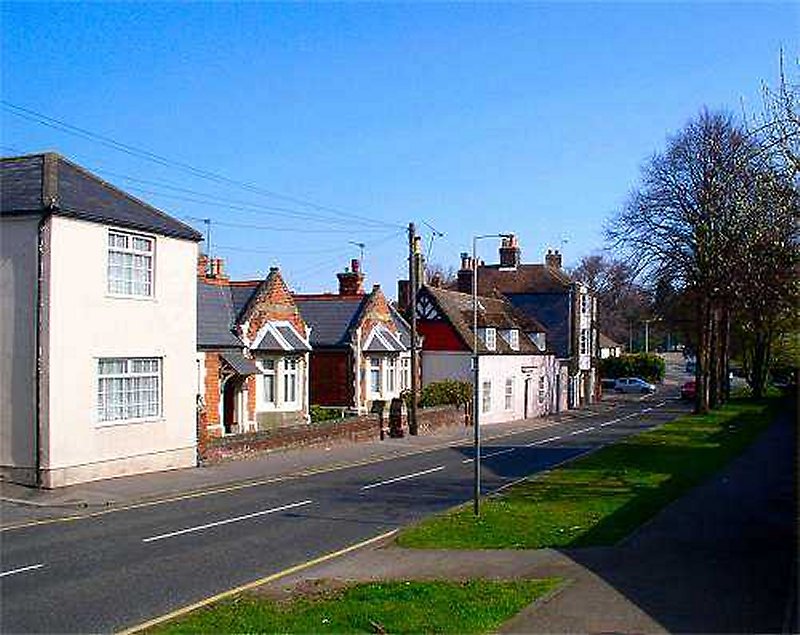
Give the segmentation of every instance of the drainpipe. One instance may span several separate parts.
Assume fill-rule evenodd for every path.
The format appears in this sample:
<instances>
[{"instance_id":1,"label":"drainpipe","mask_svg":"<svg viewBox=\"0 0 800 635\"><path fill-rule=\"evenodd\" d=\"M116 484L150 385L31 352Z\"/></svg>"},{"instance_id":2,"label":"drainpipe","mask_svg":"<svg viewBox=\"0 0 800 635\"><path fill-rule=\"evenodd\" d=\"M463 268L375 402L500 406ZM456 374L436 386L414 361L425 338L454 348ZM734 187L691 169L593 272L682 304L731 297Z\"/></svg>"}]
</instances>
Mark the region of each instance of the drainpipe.
<instances>
[{"instance_id":1,"label":"drainpipe","mask_svg":"<svg viewBox=\"0 0 800 635\"><path fill-rule=\"evenodd\" d=\"M44 230L49 217L49 210L42 215L37 227L37 243L36 258L37 278L34 301L35 347L35 358L34 381L35 388L34 435L35 483L37 488L41 488L43 484L42 471L42 436L41 397L42 355L41 351L42 339L42 312L41 308L42 290L44 283L44 262L43 255L45 248Z\"/></svg>"}]
</instances>

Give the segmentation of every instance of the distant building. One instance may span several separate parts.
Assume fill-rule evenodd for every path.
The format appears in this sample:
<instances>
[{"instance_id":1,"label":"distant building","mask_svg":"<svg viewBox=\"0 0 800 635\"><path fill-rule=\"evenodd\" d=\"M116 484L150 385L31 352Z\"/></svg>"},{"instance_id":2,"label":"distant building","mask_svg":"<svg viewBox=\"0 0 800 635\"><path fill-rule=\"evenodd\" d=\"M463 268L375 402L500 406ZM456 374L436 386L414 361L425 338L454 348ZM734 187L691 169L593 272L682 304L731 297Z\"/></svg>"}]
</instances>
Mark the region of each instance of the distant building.
<instances>
[{"instance_id":1,"label":"distant building","mask_svg":"<svg viewBox=\"0 0 800 635\"><path fill-rule=\"evenodd\" d=\"M537 320L518 311L505 298L479 296L478 301L478 343L479 365L478 392L481 423L493 423L541 416L567 408L567 375L565 367L563 374L553 352L549 349L546 330ZM472 360L474 347L473 312L472 295L424 285L417 294L417 319L418 329L423 338L422 363L422 384L426 385L439 380L454 379L473 382Z\"/></svg>"},{"instance_id":2,"label":"distant building","mask_svg":"<svg viewBox=\"0 0 800 635\"><path fill-rule=\"evenodd\" d=\"M311 327L310 386L310 402L315 405L335 407L359 413L368 412L375 401L388 402L410 386L410 327L395 309L387 301L379 285L374 285L370 293L365 292L363 286L364 276L358 260L353 260L350 268L338 274L339 293L295 294L294 299L304 320Z\"/></svg>"},{"instance_id":3,"label":"distant building","mask_svg":"<svg viewBox=\"0 0 800 635\"><path fill-rule=\"evenodd\" d=\"M210 437L243 433L309 422L308 378L310 345L308 339L309 331L278 268L273 266L264 280L232 281L225 275L223 261L201 256L198 262L198 321L197 325L199 392L203 400L206 432Z\"/></svg>"},{"instance_id":4,"label":"distant building","mask_svg":"<svg viewBox=\"0 0 800 635\"><path fill-rule=\"evenodd\" d=\"M614 341L603 333L599 333L598 344L599 342L599 358L604 359L611 357L618 357L622 355L624 351L624 346Z\"/></svg>"},{"instance_id":5,"label":"distant building","mask_svg":"<svg viewBox=\"0 0 800 635\"><path fill-rule=\"evenodd\" d=\"M562 268L562 255L557 251L548 251L543 264L521 264L521 251L516 236L503 239L499 252L499 264L487 265L482 262L477 263L478 279L478 293L483 296L501 294L523 313L538 320L546 327L550 344L558 358L567 363L569 370L569 406L576 407L593 402L597 392L596 360L598 356L597 337L597 303L592 291L583 283L573 280ZM451 288L469 294L472 289L473 262L470 256L464 252L456 283Z\"/></svg>"},{"instance_id":6,"label":"distant building","mask_svg":"<svg viewBox=\"0 0 800 635\"><path fill-rule=\"evenodd\" d=\"M0 168L0 475L10 481L53 487L117 476L196 465L195 385L196 315L195 273L199 235L195 230L115 187L55 153L1 159Z\"/></svg>"}]
</instances>

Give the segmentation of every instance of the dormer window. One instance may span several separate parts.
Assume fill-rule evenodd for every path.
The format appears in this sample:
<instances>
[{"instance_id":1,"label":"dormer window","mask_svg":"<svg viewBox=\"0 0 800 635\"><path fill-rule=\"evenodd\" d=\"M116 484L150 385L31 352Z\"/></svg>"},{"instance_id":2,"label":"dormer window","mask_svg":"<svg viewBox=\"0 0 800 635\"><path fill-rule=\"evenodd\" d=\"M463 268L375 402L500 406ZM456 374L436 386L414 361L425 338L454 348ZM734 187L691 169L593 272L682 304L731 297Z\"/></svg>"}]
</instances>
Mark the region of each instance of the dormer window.
<instances>
[{"instance_id":1,"label":"dormer window","mask_svg":"<svg viewBox=\"0 0 800 635\"><path fill-rule=\"evenodd\" d=\"M492 351L496 350L496 329L491 327L485 328L485 336L484 336L486 348Z\"/></svg>"},{"instance_id":2,"label":"dormer window","mask_svg":"<svg viewBox=\"0 0 800 635\"><path fill-rule=\"evenodd\" d=\"M511 329L508 334L508 340L510 348L515 351L519 351L519 333L517 329Z\"/></svg>"},{"instance_id":3,"label":"dormer window","mask_svg":"<svg viewBox=\"0 0 800 635\"><path fill-rule=\"evenodd\" d=\"M538 350L544 352L546 348L546 334L543 332L534 332L528 334L530 341L536 346Z\"/></svg>"}]
</instances>

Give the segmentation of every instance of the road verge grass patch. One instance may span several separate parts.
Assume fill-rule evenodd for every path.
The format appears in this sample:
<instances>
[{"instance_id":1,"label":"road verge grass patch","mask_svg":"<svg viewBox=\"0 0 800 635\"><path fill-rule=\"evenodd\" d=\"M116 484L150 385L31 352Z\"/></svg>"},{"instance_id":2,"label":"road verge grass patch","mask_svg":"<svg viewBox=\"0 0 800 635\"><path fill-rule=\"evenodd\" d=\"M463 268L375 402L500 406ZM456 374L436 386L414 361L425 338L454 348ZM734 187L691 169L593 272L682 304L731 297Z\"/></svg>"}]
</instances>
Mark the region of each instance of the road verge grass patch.
<instances>
[{"instance_id":1,"label":"road verge grass patch","mask_svg":"<svg viewBox=\"0 0 800 635\"><path fill-rule=\"evenodd\" d=\"M556 579L500 581L479 579L464 582L446 581L399 581L356 584L314 597L297 597L287 601L277 601L254 594L244 594L199 610L151 631L160 634L197 633L484 633L493 631L531 602L555 589L560 581Z\"/></svg>"},{"instance_id":2,"label":"road verge grass patch","mask_svg":"<svg viewBox=\"0 0 800 635\"><path fill-rule=\"evenodd\" d=\"M738 399L710 414L682 416L655 429L621 441L551 471L535 476L508 489L501 495L483 500L480 518L475 518L470 505L464 505L406 528L398 535L397 542L401 547L424 548L477 549L571 547L614 544L651 517L667 504L720 469L747 446L773 419L782 402L773 399L757 402Z\"/></svg>"}]
</instances>

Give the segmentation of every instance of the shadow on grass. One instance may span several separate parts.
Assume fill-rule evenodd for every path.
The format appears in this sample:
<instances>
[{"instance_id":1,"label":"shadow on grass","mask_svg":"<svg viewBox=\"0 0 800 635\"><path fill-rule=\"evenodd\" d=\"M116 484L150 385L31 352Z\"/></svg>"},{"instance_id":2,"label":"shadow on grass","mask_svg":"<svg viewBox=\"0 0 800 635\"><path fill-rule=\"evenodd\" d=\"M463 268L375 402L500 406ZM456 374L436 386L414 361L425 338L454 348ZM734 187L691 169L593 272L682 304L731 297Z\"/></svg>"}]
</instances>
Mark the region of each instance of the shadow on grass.
<instances>
[{"instance_id":1,"label":"shadow on grass","mask_svg":"<svg viewBox=\"0 0 800 635\"><path fill-rule=\"evenodd\" d=\"M786 409L776 423L764 431L765 425L754 426L735 441L744 446L758 436L750 448L727 466L716 478L707 479L661 512L658 502L671 503L678 478L670 478L649 496L646 504L635 497L593 529L579 537L563 553L604 580L670 632L772 632L799 633L797 614L798 511L797 492L797 429L791 408ZM585 544L609 543L629 534L622 529L638 527L644 516L655 516L652 522L642 527L616 548L573 548ZM716 461L708 449L686 455Z\"/></svg>"}]
</instances>

